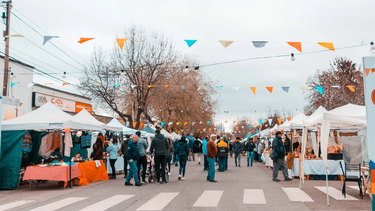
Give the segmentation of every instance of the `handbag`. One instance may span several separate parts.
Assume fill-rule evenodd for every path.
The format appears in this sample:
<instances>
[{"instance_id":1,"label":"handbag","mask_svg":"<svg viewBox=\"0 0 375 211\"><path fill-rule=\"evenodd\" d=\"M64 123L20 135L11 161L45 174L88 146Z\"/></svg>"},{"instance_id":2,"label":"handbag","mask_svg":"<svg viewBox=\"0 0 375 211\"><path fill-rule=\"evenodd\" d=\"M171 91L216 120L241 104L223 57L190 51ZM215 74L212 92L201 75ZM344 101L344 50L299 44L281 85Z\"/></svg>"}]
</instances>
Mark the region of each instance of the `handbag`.
<instances>
[{"instance_id":1,"label":"handbag","mask_svg":"<svg viewBox=\"0 0 375 211\"><path fill-rule=\"evenodd\" d=\"M278 153L273 150L270 152L270 156L271 160L276 161L278 157Z\"/></svg>"}]
</instances>

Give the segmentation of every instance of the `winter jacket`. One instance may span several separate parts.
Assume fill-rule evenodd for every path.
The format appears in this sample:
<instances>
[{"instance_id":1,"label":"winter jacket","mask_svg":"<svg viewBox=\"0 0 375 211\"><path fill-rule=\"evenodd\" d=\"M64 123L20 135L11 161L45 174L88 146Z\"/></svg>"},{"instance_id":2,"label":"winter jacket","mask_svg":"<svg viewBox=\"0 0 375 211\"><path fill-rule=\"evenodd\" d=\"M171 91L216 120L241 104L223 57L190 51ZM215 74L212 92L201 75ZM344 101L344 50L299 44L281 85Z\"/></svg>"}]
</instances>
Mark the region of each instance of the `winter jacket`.
<instances>
[{"instance_id":1,"label":"winter jacket","mask_svg":"<svg viewBox=\"0 0 375 211\"><path fill-rule=\"evenodd\" d=\"M218 152L217 156L220 157L228 157L228 145L225 141L221 140L218 144Z\"/></svg>"},{"instance_id":2,"label":"winter jacket","mask_svg":"<svg viewBox=\"0 0 375 211\"><path fill-rule=\"evenodd\" d=\"M106 150L109 154L109 159L117 159L117 156L118 148L117 144L115 144L111 143L106 149Z\"/></svg>"},{"instance_id":3,"label":"winter jacket","mask_svg":"<svg viewBox=\"0 0 375 211\"><path fill-rule=\"evenodd\" d=\"M208 141L205 139L203 139L203 143L202 148L203 155L207 155L207 147Z\"/></svg>"},{"instance_id":4,"label":"winter jacket","mask_svg":"<svg viewBox=\"0 0 375 211\"><path fill-rule=\"evenodd\" d=\"M207 146L207 152L206 156L211 158L214 159L216 157L217 153L217 148L215 144L211 141L208 141Z\"/></svg>"},{"instance_id":5,"label":"winter jacket","mask_svg":"<svg viewBox=\"0 0 375 211\"><path fill-rule=\"evenodd\" d=\"M277 137L276 136L272 143L272 149L276 152L278 157L283 159L284 157L285 150L284 147L282 140Z\"/></svg>"},{"instance_id":6,"label":"winter jacket","mask_svg":"<svg viewBox=\"0 0 375 211\"><path fill-rule=\"evenodd\" d=\"M139 138L137 142L137 145L139 149L140 155L141 156L146 156L146 150L148 146L145 140L141 138Z\"/></svg>"},{"instance_id":7,"label":"winter jacket","mask_svg":"<svg viewBox=\"0 0 375 211\"><path fill-rule=\"evenodd\" d=\"M138 160L139 158L139 150L137 144L138 143L136 143L132 140L130 140L128 144L126 155L127 155L127 160Z\"/></svg>"},{"instance_id":8,"label":"winter jacket","mask_svg":"<svg viewBox=\"0 0 375 211\"><path fill-rule=\"evenodd\" d=\"M172 144L174 149L174 153L176 154L178 141L180 140L176 139Z\"/></svg>"},{"instance_id":9,"label":"winter jacket","mask_svg":"<svg viewBox=\"0 0 375 211\"><path fill-rule=\"evenodd\" d=\"M193 152L196 153L202 153L202 143L201 141L197 139L197 140L194 141Z\"/></svg>"},{"instance_id":10,"label":"winter jacket","mask_svg":"<svg viewBox=\"0 0 375 211\"><path fill-rule=\"evenodd\" d=\"M194 141L192 140L188 140L189 149L193 149L194 145Z\"/></svg>"},{"instance_id":11,"label":"winter jacket","mask_svg":"<svg viewBox=\"0 0 375 211\"><path fill-rule=\"evenodd\" d=\"M174 148L172 145L172 147L167 149L167 154L166 158L169 159L167 158L171 159L174 153Z\"/></svg>"},{"instance_id":12,"label":"winter jacket","mask_svg":"<svg viewBox=\"0 0 375 211\"><path fill-rule=\"evenodd\" d=\"M258 154L261 155L262 154L264 149L264 145L261 143L259 143L258 146Z\"/></svg>"},{"instance_id":13,"label":"winter jacket","mask_svg":"<svg viewBox=\"0 0 375 211\"><path fill-rule=\"evenodd\" d=\"M234 153L238 154L242 152L243 150L243 145L239 142L234 142L233 145L233 149Z\"/></svg>"},{"instance_id":14,"label":"winter jacket","mask_svg":"<svg viewBox=\"0 0 375 211\"><path fill-rule=\"evenodd\" d=\"M187 157L189 153L189 147L187 142L185 138L186 137L182 137L180 141L178 142L177 147L176 153L178 156L179 157Z\"/></svg>"},{"instance_id":15,"label":"winter jacket","mask_svg":"<svg viewBox=\"0 0 375 211\"><path fill-rule=\"evenodd\" d=\"M256 146L254 142L246 142L245 146L245 150L249 152L251 152L255 150L253 149L257 147Z\"/></svg>"},{"instance_id":16,"label":"winter jacket","mask_svg":"<svg viewBox=\"0 0 375 211\"><path fill-rule=\"evenodd\" d=\"M125 158L126 154L127 148L129 141L128 139L125 139L121 145L121 151Z\"/></svg>"},{"instance_id":17,"label":"winter jacket","mask_svg":"<svg viewBox=\"0 0 375 211\"><path fill-rule=\"evenodd\" d=\"M155 153L153 154L158 155L167 155L167 150L169 147L169 145L167 139L161 134L157 134L152 140L150 150L152 154L155 150Z\"/></svg>"}]
</instances>

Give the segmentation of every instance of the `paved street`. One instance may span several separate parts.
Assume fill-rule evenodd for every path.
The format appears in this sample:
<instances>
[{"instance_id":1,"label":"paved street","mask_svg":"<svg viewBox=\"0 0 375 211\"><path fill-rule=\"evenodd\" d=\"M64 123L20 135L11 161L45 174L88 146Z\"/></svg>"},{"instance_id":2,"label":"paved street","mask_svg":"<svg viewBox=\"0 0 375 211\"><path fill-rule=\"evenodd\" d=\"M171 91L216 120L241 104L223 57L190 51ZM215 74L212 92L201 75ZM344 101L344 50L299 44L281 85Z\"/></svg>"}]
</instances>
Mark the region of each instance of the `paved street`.
<instances>
[{"instance_id":1,"label":"paved street","mask_svg":"<svg viewBox=\"0 0 375 211\"><path fill-rule=\"evenodd\" d=\"M342 181L329 181L331 206L326 206L326 194L317 188L322 187L325 191L325 181L305 181L301 191L299 187L299 179L289 182L271 182L271 176L272 170L256 162L253 167L246 167L245 160L243 156L241 168L234 167L233 161L230 157L229 172L216 172L217 183L206 182L206 174L201 166L197 166L195 162L188 162L186 181L177 181L178 168L173 167L171 181L166 185L150 184L140 187L125 187L123 175L118 175L117 180L104 181L90 184L86 186L63 189L57 186L57 182L50 182L40 185L37 190L34 185L32 192L28 190L28 186L23 186L18 190L0 192L0 210L36 210L40 211L65 210L175 210L278 210L371 210L371 201L367 195L362 200L358 195L359 191L351 187L347 188L347 199L343 198L341 194ZM355 186L355 183L348 183L349 186ZM283 178L280 171L279 179Z\"/></svg>"}]
</instances>

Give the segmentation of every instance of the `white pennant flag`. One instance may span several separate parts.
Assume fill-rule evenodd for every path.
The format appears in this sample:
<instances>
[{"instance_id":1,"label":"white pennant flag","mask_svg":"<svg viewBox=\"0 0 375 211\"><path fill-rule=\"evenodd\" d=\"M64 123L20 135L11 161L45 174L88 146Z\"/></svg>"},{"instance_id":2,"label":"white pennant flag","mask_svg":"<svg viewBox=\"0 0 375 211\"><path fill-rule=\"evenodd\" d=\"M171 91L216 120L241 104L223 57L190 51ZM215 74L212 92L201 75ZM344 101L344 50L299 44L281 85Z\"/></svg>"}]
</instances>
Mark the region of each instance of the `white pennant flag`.
<instances>
[{"instance_id":1,"label":"white pennant flag","mask_svg":"<svg viewBox=\"0 0 375 211\"><path fill-rule=\"evenodd\" d=\"M270 127L272 123L272 119L268 119L269 125Z\"/></svg>"},{"instance_id":2,"label":"white pennant flag","mask_svg":"<svg viewBox=\"0 0 375 211\"><path fill-rule=\"evenodd\" d=\"M233 87L236 91L240 91L239 90L240 87L236 86L237 87Z\"/></svg>"},{"instance_id":3,"label":"white pennant flag","mask_svg":"<svg viewBox=\"0 0 375 211\"><path fill-rule=\"evenodd\" d=\"M133 89L139 85L131 85L132 90Z\"/></svg>"},{"instance_id":4,"label":"white pennant flag","mask_svg":"<svg viewBox=\"0 0 375 211\"><path fill-rule=\"evenodd\" d=\"M173 123L173 122L169 122L168 125L174 124Z\"/></svg>"},{"instance_id":5,"label":"white pennant flag","mask_svg":"<svg viewBox=\"0 0 375 211\"><path fill-rule=\"evenodd\" d=\"M33 83L29 83L27 87L29 89L35 84Z\"/></svg>"}]
</instances>

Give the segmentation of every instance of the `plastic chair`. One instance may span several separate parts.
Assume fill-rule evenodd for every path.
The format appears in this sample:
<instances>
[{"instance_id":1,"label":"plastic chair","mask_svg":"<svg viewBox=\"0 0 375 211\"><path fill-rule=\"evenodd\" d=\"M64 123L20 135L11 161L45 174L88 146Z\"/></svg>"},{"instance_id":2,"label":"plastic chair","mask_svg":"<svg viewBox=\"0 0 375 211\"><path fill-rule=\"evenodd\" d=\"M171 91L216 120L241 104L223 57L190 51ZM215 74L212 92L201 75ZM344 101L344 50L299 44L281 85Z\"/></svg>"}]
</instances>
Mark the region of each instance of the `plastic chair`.
<instances>
[{"instance_id":1,"label":"plastic chair","mask_svg":"<svg viewBox=\"0 0 375 211\"><path fill-rule=\"evenodd\" d=\"M340 161L340 166L343 173L343 177L344 179L343 184L342 193L346 199L346 182L357 182L359 187L360 193L361 198L363 199L363 178L361 174L361 164L359 163L358 165L354 164L349 164L345 163L345 170L344 170L341 162ZM349 172L349 176L348 174ZM358 172L358 176L357 174Z\"/></svg>"},{"instance_id":2,"label":"plastic chair","mask_svg":"<svg viewBox=\"0 0 375 211\"><path fill-rule=\"evenodd\" d=\"M363 167L369 167L369 162L363 161Z\"/></svg>"}]
</instances>

